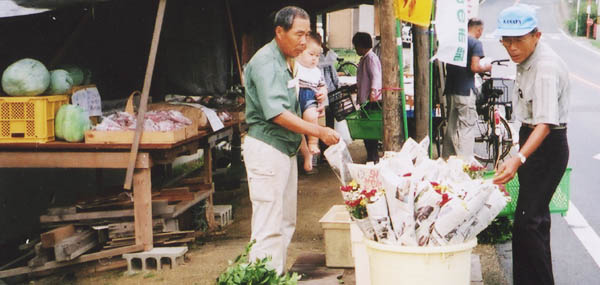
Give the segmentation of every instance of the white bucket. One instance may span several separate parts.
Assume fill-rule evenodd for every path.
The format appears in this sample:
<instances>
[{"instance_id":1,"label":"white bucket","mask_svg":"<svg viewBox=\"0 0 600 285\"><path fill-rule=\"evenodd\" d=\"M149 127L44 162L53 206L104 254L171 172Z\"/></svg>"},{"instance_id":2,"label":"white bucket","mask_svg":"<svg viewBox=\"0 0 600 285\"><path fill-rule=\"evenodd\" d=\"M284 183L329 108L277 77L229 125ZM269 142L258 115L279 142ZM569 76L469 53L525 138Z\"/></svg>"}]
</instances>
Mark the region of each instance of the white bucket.
<instances>
[{"instance_id":1,"label":"white bucket","mask_svg":"<svg viewBox=\"0 0 600 285\"><path fill-rule=\"evenodd\" d=\"M476 239L457 245L430 247L414 247L387 245L365 239L364 242L366 246L369 257L371 285L406 284L425 284L432 285L441 284L466 285L470 284L471 256L471 250L478 244Z\"/></svg>"}]
</instances>

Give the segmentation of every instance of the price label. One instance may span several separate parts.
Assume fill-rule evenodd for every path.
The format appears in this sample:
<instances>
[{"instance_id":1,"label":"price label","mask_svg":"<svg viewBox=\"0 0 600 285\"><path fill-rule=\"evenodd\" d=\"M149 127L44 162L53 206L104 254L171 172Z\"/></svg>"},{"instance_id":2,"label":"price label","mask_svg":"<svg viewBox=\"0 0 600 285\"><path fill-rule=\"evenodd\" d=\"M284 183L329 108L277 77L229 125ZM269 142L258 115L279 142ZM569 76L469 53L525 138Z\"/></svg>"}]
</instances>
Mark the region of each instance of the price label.
<instances>
[{"instance_id":1,"label":"price label","mask_svg":"<svg viewBox=\"0 0 600 285\"><path fill-rule=\"evenodd\" d=\"M74 92L71 99L73 104L79 106L91 116L102 116L101 99L98 89L95 85L92 85L81 88Z\"/></svg>"}]
</instances>

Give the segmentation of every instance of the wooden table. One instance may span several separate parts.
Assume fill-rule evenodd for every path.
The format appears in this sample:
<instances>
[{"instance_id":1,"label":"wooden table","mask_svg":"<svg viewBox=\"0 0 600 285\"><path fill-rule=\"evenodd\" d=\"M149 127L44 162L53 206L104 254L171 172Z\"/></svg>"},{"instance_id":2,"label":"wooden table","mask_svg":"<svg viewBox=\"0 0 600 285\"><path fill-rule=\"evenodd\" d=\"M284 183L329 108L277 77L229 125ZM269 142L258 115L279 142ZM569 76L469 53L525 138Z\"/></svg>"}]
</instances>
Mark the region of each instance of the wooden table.
<instances>
[{"instance_id":1,"label":"wooden table","mask_svg":"<svg viewBox=\"0 0 600 285\"><path fill-rule=\"evenodd\" d=\"M49 262L43 266L35 268L22 267L8 270L0 271L0 278L50 269L83 262L105 258L131 252L152 250L153 246L151 180L151 169L153 165L172 163L177 156L196 153L201 146L204 150L204 178L204 183L212 184L211 154L210 150L218 140L233 135L237 123L226 123L224 129L214 132L207 130L202 130L196 135L185 140L170 144L140 144L135 169L133 183L135 239L135 245L112 249L83 255L76 259L68 262ZM22 143L0 144L0 168L58 168L127 169L129 160L131 144L101 144L71 143L55 141L46 143Z\"/></svg>"}]
</instances>

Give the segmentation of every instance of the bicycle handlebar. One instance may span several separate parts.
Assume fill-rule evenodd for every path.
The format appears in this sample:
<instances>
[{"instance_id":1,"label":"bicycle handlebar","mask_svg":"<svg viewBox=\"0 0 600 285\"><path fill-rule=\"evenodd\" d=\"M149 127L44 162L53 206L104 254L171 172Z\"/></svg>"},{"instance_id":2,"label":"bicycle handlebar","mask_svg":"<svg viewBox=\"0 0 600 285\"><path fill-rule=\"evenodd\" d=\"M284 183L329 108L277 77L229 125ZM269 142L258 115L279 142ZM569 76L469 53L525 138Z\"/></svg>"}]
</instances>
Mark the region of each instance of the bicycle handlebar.
<instances>
[{"instance_id":1,"label":"bicycle handlebar","mask_svg":"<svg viewBox=\"0 0 600 285\"><path fill-rule=\"evenodd\" d=\"M508 59L502 59L498 60L494 60L490 63L493 64L491 65L496 64L500 66L507 66L506 64L502 64L502 63L507 62L510 60Z\"/></svg>"}]
</instances>

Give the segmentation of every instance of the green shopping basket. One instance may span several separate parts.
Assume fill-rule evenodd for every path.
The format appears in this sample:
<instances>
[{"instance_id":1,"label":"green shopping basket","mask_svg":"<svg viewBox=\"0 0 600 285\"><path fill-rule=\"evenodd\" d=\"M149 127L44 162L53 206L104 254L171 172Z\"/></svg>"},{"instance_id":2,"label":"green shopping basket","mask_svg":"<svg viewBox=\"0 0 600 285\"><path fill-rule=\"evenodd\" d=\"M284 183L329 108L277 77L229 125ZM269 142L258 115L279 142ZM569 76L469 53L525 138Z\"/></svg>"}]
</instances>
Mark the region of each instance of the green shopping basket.
<instances>
[{"instance_id":1,"label":"green shopping basket","mask_svg":"<svg viewBox=\"0 0 600 285\"><path fill-rule=\"evenodd\" d=\"M570 197L570 174L572 170L571 168L567 168L549 204L549 209L551 213L559 213L564 216L568 212ZM519 182L516 174L515 177L506 184L506 189L511 197L511 201L506 206L498 215L500 217L504 216L513 218L515 213L519 191ZM492 171L489 171L484 174L484 178L492 178L496 172Z\"/></svg>"},{"instance_id":2,"label":"green shopping basket","mask_svg":"<svg viewBox=\"0 0 600 285\"><path fill-rule=\"evenodd\" d=\"M365 109L366 104L363 104L360 109L353 112L346 117L346 119L350 133L352 139L366 139L381 140L383 132L382 113L381 105L377 102L378 109Z\"/></svg>"}]
</instances>

